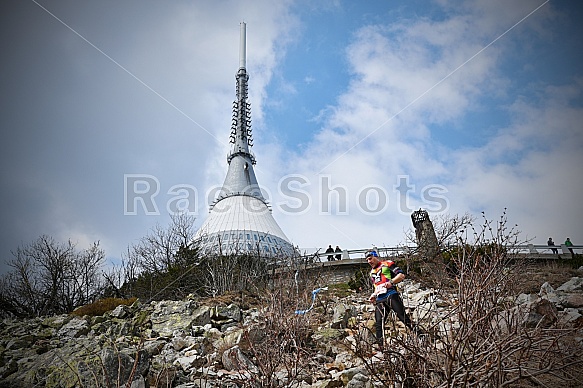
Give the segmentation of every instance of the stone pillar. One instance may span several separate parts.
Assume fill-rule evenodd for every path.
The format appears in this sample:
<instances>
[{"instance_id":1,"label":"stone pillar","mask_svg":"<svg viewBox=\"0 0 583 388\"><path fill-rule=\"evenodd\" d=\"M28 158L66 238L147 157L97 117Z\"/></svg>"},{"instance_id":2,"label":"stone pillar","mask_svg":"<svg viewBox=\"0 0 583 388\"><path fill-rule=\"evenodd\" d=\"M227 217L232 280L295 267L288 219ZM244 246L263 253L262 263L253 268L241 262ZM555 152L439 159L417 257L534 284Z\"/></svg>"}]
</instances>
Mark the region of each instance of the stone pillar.
<instances>
[{"instance_id":1,"label":"stone pillar","mask_svg":"<svg viewBox=\"0 0 583 388\"><path fill-rule=\"evenodd\" d=\"M417 244L421 257L431 260L439 255L439 245L432 223L426 210L421 209L413 212L411 216L416 236Z\"/></svg>"}]
</instances>

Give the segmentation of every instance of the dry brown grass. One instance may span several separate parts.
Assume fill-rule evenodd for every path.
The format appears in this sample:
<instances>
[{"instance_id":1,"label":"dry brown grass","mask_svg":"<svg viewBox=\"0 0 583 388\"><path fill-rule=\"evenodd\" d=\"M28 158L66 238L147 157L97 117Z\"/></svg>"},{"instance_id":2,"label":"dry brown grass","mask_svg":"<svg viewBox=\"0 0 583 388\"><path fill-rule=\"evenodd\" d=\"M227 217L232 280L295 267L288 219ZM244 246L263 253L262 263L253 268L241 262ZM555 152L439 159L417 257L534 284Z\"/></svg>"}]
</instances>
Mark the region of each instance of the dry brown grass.
<instances>
[{"instance_id":1,"label":"dry brown grass","mask_svg":"<svg viewBox=\"0 0 583 388\"><path fill-rule=\"evenodd\" d=\"M525 275L521 279L520 289L527 294L533 293L535 294L539 292L542 285L547 282L555 289L571 279L572 277L583 276L583 274L569 265L555 261L548 261L546 262L533 262L527 266Z\"/></svg>"},{"instance_id":2,"label":"dry brown grass","mask_svg":"<svg viewBox=\"0 0 583 388\"><path fill-rule=\"evenodd\" d=\"M115 298L110 298L100 299L90 304L82 306L70 313L73 315L79 316L81 317L86 315L91 316L99 316L104 314L104 313L115 309L117 306L122 305L130 306L138 299L134 297L129 299Z\"/></svg>"}]
</instances>

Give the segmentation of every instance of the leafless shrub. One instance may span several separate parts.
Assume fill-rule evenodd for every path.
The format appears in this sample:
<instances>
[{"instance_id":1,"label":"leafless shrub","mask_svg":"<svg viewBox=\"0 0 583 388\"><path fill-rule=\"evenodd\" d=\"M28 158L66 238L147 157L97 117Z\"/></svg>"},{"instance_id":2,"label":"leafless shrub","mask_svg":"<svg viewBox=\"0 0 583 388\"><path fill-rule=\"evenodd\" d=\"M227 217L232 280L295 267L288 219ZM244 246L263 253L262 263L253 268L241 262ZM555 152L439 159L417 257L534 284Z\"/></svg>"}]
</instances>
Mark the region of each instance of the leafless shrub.
<instances>
[{"instance_id":1,"label":"leafless shrub","mask_svg":"<svg viewBox=\"0 0 583 388\"><path fill-rule=\"evenodd\" d=\"M79 251L73 242L59 243L49 236L41 236L30 244L22 245L13 253L14 259L8 262L8 266L13 269L0 281L0 304L7 310L18 316L37 316L70 312L76 307L92 302L98 296L102 286L102 280L99 272L104 261L104 252L96 241L87 249Z\"/></svg>"},{"instance_id":2,"label":"leafless shrub","mask_svg":"<svg viewBox=\"0 0 583 388\"><path fill-rule=\"evenodd\" d=\"M170 388L173 386L173 382L177 374L176 368L168 365L164 365L158 372L156 372L152 379L150 387L155 388Z\"/></svg>"},{"instance_id":3,"label":"leafless shrub","mask_svg":"<svg viewBox=\"0 0 583 388\"><path fill-rule=\"evenodd\" d=\"M246 330L241 347L256 368L244 368L247 378L241 380L242 386L265 387L286 387L299 386L303 380L312 378L313 372L310 368L312 359L316 352L311 338L315 315L299 313L302 308L306 308L311 302L312 291L315 284L309 280L299 281L294 270L280 274L273 282L269 288L257 293L261 295L262 309L259 322Z\"/></svg>"},{"instance_id":4,"label":"leafless shrub","mask_svg":"<svg viewBox=\"0 0 583 388\"><path fill-rule=\"evenodd\" d=\"M119 266L113 266L107 271L102 274L105 281L104 296L122 298L137 297L143 300L153 300L182 298L191 293L195 293L201 282L196 280L202 278L197 271L197 267L200 263L197 247L191 245L194 234L194 224L195 218L186 214L181 213L172 216L170 224L166 227L157 225L145 236L136 243L129 246Z\"/></svg>"},{"instance_id":5,"label":"leafless shrub","mask_svg":"<svg viewBox=\"0 0 583 388\"><path fill-rule=\"evenodd\" d=\"M203 282L201 285L203 295L217 296L232 291L238 292L251 289L255 287L265 286L268 274L267 263L264 258L256 255L248 254L230 254L225 256L215 255L209 255L201 259L201 270L204 274Z\"/></svg>"},{"instance_id":6,"label":"leafless shrub","mask_svg":"<svg viewBox=\"0 0 583 388\"><path fill-rule=\"evenodd\" d=\"M476 221L475 217L467 213L463 215L438 215L432 220L432 224L435 234L437 247L433 250L434 254L428 256L420 250L421 243L417 240L416 230L410 229L405 233L405 246L414 248L407 253L404 267L409 275L414 278L419 274L423 276L425 282L430 286L440 287L439 281L447 278L453 269L453 263L451 263L449 252L456 249L459 245L459 239L464 236ZM437 284L432 283L437 280Z\"/></svg>"},{"instance_id":7,"label":"leafless shrub","mask_svg":"<svg viewBox=\"0 0 583 388\"><path fill-rule=\"evenodd\" d=\"M524 318L528 311L521 311L516 304L516 297L520 291L520 278L524 275L525 262L508 249L516 244L519 234L515 227L508 227L505 212L497 222L488 221L484 215L482 225L465 224L455 233L450 233L452 244L443 253L445 261L441 265L450 264L449 268L420 275L418 280L426 281L435 287L435 298L448 306L434 309L423 322L424 333L406 332L398 328L396 320L389 321L388 329L391 333L382 351L376 354L366 341L366 332L360 332L355 351L365 362L374 379L388 387L444 387L465 386L469 387L540 386L581 386L583 379L581 369L583 362L581 346L573 340L577 329L563 326L551 310L535 322Z\"/></svg>"}]
</instances>

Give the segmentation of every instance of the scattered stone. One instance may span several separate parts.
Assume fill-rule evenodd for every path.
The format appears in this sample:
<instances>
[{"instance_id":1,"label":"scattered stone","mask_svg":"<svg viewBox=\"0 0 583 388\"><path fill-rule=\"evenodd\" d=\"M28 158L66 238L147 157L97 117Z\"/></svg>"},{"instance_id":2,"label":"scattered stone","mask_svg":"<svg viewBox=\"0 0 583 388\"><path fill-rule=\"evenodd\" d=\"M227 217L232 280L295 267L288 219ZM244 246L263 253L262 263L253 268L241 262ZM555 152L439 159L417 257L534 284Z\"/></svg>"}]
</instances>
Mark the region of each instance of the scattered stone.
<instances>
[{"instance_id":1,"label":"scattered stone","mask_svg":"<svg viewBox=\"0 0 583 388\"><path fill-rule=\"evenodd\" d=\"M222 359L223 366L229 371L249 371L252 373L257 373L258 371L257 367L246 357L238 346L235 346L223 352Z\"/></svg>"},{"instance_id":2,"label":"scattered stone","mask_svg":"<svg viewBox=\"0 0 583 388\"><path fill-rule=\"evenodd\" d=\"M121 319L126 318L130 313L129 309L130 310L129 306L123 305L118 305L114 310L110 312L110 316Z\"/></svg>"},{"instance_id":3,"label":"scattered stone","mask_svg":"<svg viewBox=\"0 0 583 388\"><path fill-rule=\"evenodd\" d=\"M81 336L86 335L90 330L88 322L84 319L80 318L74 318L60 328L57 334L62 337L68 337L77 338Z\"/></svg>"},{"instance_id":4,"label":"scattered stone","mask_svg":"<svg viewBox=\"0 0 583 388\"><path fill-rule=\"evenodd\" d=\"M204 365L206 361L205 358L197 354L192 355L178 358L174 363L176 365L180 365L184 371L188 371L193 368L195 369L200 367Z\"/></svg>"},{"instance_id":5,"label":"scattered stone","mask_svg":"<svg viewBox=\"0 0 583 388\"><path fill-rule=\"evenodd\" d=\"M582 308L583 306L583 293L579 294L569 294L565 296L562 300L562 304L564 307L571 308Z\"/></svg>"},{"instance_id":6,"label":"scattered stone","mask_svg":"<svg viewBox=\"0 0 583 388\"><path fill-rule=\"evenodd\" d=\"M72 319L72 315L63 314L45 318L42 322L42 325L56 329L60 329L61 327L67 323Z\"/></svg>"},{"instance_id":7,"label":"scattered stone","mask_svg":"<svg viewBox=\"0 0 583 388\"><path fill-rule=\"evenodd\" d=\"M346 386L348 388L368 388L372 386L372 385L368 376L362 373L356 373L348 383Z\"/></svg>"},{"instance_id":8,"label":"scattered stone","mask_svg":"<svg viewBox=\"0 0 583 388\"><path fill-rule=\"evenodd\" d=\"M65 315L24 320L6 319L0 321L0 387L59 387L94 386L96 382L106 387L105 375L120 386L135 388L162 386L209 388L241 386L260 375L259 361L250 357L255 347L268 343L275 346L266 335L264 312L257 308L243 309L235 304L224 306L204 306L190 298L183 301L152 302L138 307L119 306L109 313L96 317ZM336 387L371 388L378 385L367 372L362 359L355 357L351 350L365 342L372 343L374 305L366 303L366 296L351 296L335 302L332 314L318 317L317 324L306 335L317 354L310 361L310 367L294 375L282 365L272 372L277 384L307 388L332 388ZM521 294L512 299L515 307L500 313L491 323L503 331L506 323L510 330L518 321L530 327L548 327L558 321L562 327L583 328L583 277L575 277L554 290L548 282L542 285L538 294ZM437 298L435 290L424 290L416 283L403 282L402 288L403 298L414 320L435 328L440 335L454 331L460 326L453 316L446 314L448 308L457 303L456 296ZM377 365L387 364L387 353L372 351L368 362ZM275 365L282 362L276 358Z\"/></svg>"},{"instance_id":9,"label":"scattered stone","mask_svg":"<svg viewBox=\"0 0 583 388\"><path fill-rule=\"evenodd\" d=\"M571 279L559 287L558 286L557 291L569 292L583 291L583 277L572 277Z\"/></svg>"},{"instance_id":10,"label":"scattered stone","mask_svg":"<svg viewBox=\"0 0 583 388\"><path fill-rule=\"evenodd\" d=\"M236 322L242 322L242 312L238 305L231 304L225 307L223 306L217 306L214 312L213 317L219 320L232 320Z\"/></svg>"},{"instance_id":11,"label":"scattered stone","mask_svg":"<svg viewBox=\"0 0 583 388\"><path fill-rule=\"evenodd\" d=\"M548 327L557 320L558 313L556 306L552 304L550 300L544 299L538 299L528 305L528 309L523 319L524 324L528 327L534 328L535 327Z\"/></svg>"}]
</instances>

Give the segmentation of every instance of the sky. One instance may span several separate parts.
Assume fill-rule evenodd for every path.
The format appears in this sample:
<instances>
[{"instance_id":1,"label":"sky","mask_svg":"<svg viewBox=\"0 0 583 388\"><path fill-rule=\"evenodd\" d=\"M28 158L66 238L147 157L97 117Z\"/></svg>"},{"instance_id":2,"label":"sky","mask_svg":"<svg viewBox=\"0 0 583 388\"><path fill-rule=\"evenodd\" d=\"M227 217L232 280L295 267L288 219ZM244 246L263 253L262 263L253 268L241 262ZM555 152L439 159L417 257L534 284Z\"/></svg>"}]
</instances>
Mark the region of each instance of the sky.
<instances>
[{"instance_id":1,"label":"sky","mask_svg":"<svg viewBox=\"0 0 583 388\"><path fill-rule=\"evenodd\" d=\"M13 251L43 235L76 243L82 250L97 240L105 251L108 263L118 262L126 250L157 225L168 226L173 210L186 210L196 217L195 229L206 219L211 198L224 180L239 50L239 23L247 22L247 64L257 178L273 209L273 215L291 242L304 250L332 245L352 249L403 244L413 210L426 209L431 218L467 213L496 220L506 211L509 225L517 225L522 240L544 245L551 235L558 244L568 237L576 244L583 244L582 159L583 133L583 5L569 0L367 1L139 1L7 0L0 2L1 98L0 186L1 220L0 261L11 260Z\"/></svg>"}]
</instances>

